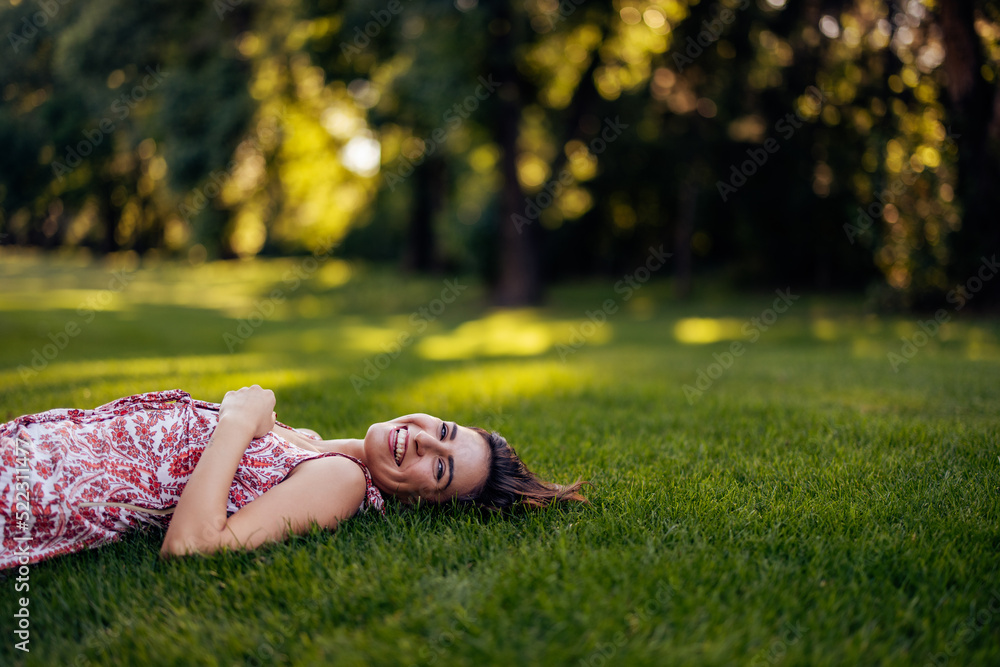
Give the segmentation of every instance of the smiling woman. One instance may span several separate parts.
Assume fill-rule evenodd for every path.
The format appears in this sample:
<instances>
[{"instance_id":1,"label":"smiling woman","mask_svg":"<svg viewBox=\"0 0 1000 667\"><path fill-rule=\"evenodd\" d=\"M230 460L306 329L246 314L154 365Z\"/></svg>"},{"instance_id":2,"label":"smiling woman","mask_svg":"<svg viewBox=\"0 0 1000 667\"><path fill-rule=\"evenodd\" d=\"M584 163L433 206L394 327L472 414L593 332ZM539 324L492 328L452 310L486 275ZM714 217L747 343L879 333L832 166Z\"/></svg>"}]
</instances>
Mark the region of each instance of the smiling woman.
<instances>
[{"instance_id":1,"label":"smiling woman","mask_svg":"<svg viewBox=\"0 0 1000 667\"><path fill-rule=\"evenodd\" d=\"M308 530L314 523L331 530L344 520L371 507L383 512L383 492L403 500L439 503L455 499L491 510L506 510L520 502L533 507L561 501L585 501L579 492L583 482L562 486L543 482L529 471L501 435L416 413L371 426L363 439L322 439L307 429L296 430L275 420L273 392L255 385L227 393L221 404L196 400L180 389L125 397L91 410L57 409L18 418L0 426L0 516L4 517L0 569L27 564L118 540L123 532L146 523L166 529L161 555L212 553L223 548L248 549Z\"/></svg>"},{"instance_id":2,"label":"smiling woman","mask_svg":"<svg viewBox=\"0 0 1000 667\"><path fill-rule=\"evenodd\" d=\"M372 425L365 436L362 453L378 486L403 499L441 502L452 497L471 499L485 486L489 471L490 453L486 441L471 429L424 414L406 415L391 422Z\"/></svg>"}]
</instances>

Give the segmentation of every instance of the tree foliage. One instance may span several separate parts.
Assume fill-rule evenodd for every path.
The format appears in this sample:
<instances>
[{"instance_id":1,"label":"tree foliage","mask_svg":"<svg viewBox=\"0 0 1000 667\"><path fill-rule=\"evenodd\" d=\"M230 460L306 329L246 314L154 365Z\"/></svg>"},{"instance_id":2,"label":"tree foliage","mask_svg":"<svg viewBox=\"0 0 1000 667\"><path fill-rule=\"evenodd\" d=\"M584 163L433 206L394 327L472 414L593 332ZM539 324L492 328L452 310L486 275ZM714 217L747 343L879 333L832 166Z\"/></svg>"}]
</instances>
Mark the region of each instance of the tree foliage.
<instances>
[{"instance_id":1,"label":"tree foliage","mask_svg":"<svg viewBox=\"0 0 1000 667\"><path fill-rule=\"evenodd\" d=\"M1000 13L994 2L967 0L812 0L787 4L782 0L593 0L455 0L323 0L103 3L21 0L0 11L8 52L0 65L0 244L85 247L99 253L124 250L197 259L314 251L342 243L342 252L400 261L415 270L455 269L479 272L494 282L501 303L535 302L546 280L631 269L661 243L671 251L680 294L704 271L719 271L742 283L855 289L873 285L882 302L913 306L929 302L968 278L997 245Z\"/></svg>"}]
</instances>

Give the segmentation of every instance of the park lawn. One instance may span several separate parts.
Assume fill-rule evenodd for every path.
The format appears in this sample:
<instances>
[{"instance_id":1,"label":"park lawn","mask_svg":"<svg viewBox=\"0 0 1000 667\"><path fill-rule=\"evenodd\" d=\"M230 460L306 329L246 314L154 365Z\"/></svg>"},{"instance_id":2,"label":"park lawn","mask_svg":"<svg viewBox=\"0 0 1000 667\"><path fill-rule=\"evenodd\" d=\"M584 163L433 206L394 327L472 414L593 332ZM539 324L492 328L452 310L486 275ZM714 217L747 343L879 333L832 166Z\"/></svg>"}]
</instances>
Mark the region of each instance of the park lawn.
<instances>
[{"instance_id":1,"label":"park lawn","mask_svg":"<svg viewBox=\"0 0 1000 667\"><path fill-rule=\"evenodd\" d=\"M629 293L610 280L553 288L545 308L500 313L487 307L483 287L467 279L395 277L386 269L306 258L133 268L123 256L115 266L5 254L0 261L0 421L54 407L92 407L132 393L180 387L205 400L220 401L226 390L254 383L276 390L278 420L332 437L360 437L370 423L417 410L501 430L533 469L554 481L591 480L590 505L491 517L449 508L408 508L389 501L386 517L366 513L330 533L320 531L254 552L161 562L158 531L130 534L114 545L30 566L30 655L14 650L15 578L0 574L0 663L55 664L617 665L996 664L1000 659L1000 375L1000 321L947 310L948 324L920 337L917 319L867 315L859 299L801 294L763 331L777 296L769 290L736 296L705 287L688 303L672 300L669 282L654 280ZM80 329L62 340L70 321Z\"/></svg>"}]
</instances>

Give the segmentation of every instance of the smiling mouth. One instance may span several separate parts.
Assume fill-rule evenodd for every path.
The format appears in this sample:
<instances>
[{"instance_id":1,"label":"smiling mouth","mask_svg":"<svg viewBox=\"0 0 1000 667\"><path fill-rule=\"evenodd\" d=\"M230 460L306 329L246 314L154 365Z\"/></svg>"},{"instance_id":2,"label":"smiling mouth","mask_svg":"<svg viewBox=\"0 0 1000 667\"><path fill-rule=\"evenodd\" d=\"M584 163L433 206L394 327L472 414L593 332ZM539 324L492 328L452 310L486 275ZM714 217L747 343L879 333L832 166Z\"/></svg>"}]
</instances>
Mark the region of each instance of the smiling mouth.
<instances>
[{"instance_id":1,"label":"smiling mouth","mask_svg":"<svg viewBox=\"0 0 1000 667\"><path fill-rule=\"evenodd\" d=\"M389 441L390 450L397 466L401 466L401 464L405 455L408 443L408 428L404 426L390 432Z\"/></svg>"}]
</instances>

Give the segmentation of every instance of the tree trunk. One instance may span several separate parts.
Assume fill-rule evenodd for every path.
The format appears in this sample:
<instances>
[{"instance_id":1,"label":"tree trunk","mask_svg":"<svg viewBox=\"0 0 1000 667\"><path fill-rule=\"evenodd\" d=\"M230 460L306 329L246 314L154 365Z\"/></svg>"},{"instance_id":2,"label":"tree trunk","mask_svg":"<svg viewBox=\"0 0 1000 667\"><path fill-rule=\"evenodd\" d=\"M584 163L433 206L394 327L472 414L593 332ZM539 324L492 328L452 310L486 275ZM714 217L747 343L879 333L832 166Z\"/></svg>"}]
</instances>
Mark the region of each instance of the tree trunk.
<instances>
[{"instance_id":1,"label":"tree trunk","mask_svg":"<svg viewBox=\"0 0 1000 667\"><path fill-rule=\"evenodd\" d=\"M516 22L508 2L497 2L494 6L495 19L510 26L509 30L493 39L492 64L500 87L496 94L498 99L496 107L498 113L493 124L494 137L501 151L502 192L500 201L499 276L494 298L497 305L508 306L532 305L540 301L542 291L539 262L541 225L537 219L526 223L522 220L527 200L518 181L516 165L522 90L522 83L514 62L514 41L511 33L524 27Z\"/></svg>"},{"instance_id":2,"label":"tree trunk","mask_svg":"<svg viewBox=\"0 0 1000 667\"><path fill-rule=\"evenodd\" d=\"M443 209L447 184L446 162L440 157L436 156L427 159L416 171L415 178L414 208L408 231L408 241L404 261L404 265L407 270L415 272L430 272L438 268L435 244L434 221L438 213Z\"/></svg>"},{"instance_id":3,"label":"tree trunk","mask_svg":"<svg viewBox=\"0 0 1000 667\"><path fill-rule=\"evenodd\" d=\"M121 210L112 203L112 185L110 181L100 179L98 187L99 210L104 220L104 237L101 250L106 254L117 251L119 247L116 234L121 214Z\"/></svg>"},{"instance_id":4,"label":"tree trunk","mask_svg":"<svg viewBox=\"0 0 1000 667\"><path fill-rule=\"evenodd\" d=\"M691 245L696 215L696 207L698 191L696 181L692 178L682 182L679 190L678 209L674 243L675 251L675 279L674 292L676 297L680 299L687 298L690 294L692 283L692 275L693 263Z\"/></svg>"},{"instance_id":5,"label":"tree trunk","mask_svg":"<svg viewBox=\"0 0 1000 667\"><path fill-rule=\"evenodd\" d=\"M953 122L950 130L958 145L958 197L964 209L961 230L952 238L951 278L962 284L977 272L983 254L989 257L1000 250L1000 231L996 211L1000 209L1000 193L996 186L1000 179L1000 166L991 146L990 128L995 119L995 92L982 76L981 69L984 61L980 39L974 29L974 0L949 0L938 5L946 52L944 67L947 78L947 89ZM976 305L985 305L987 296L996 304L999 292L991 290L984 292Z\"/></svg>"}]
</instances>

